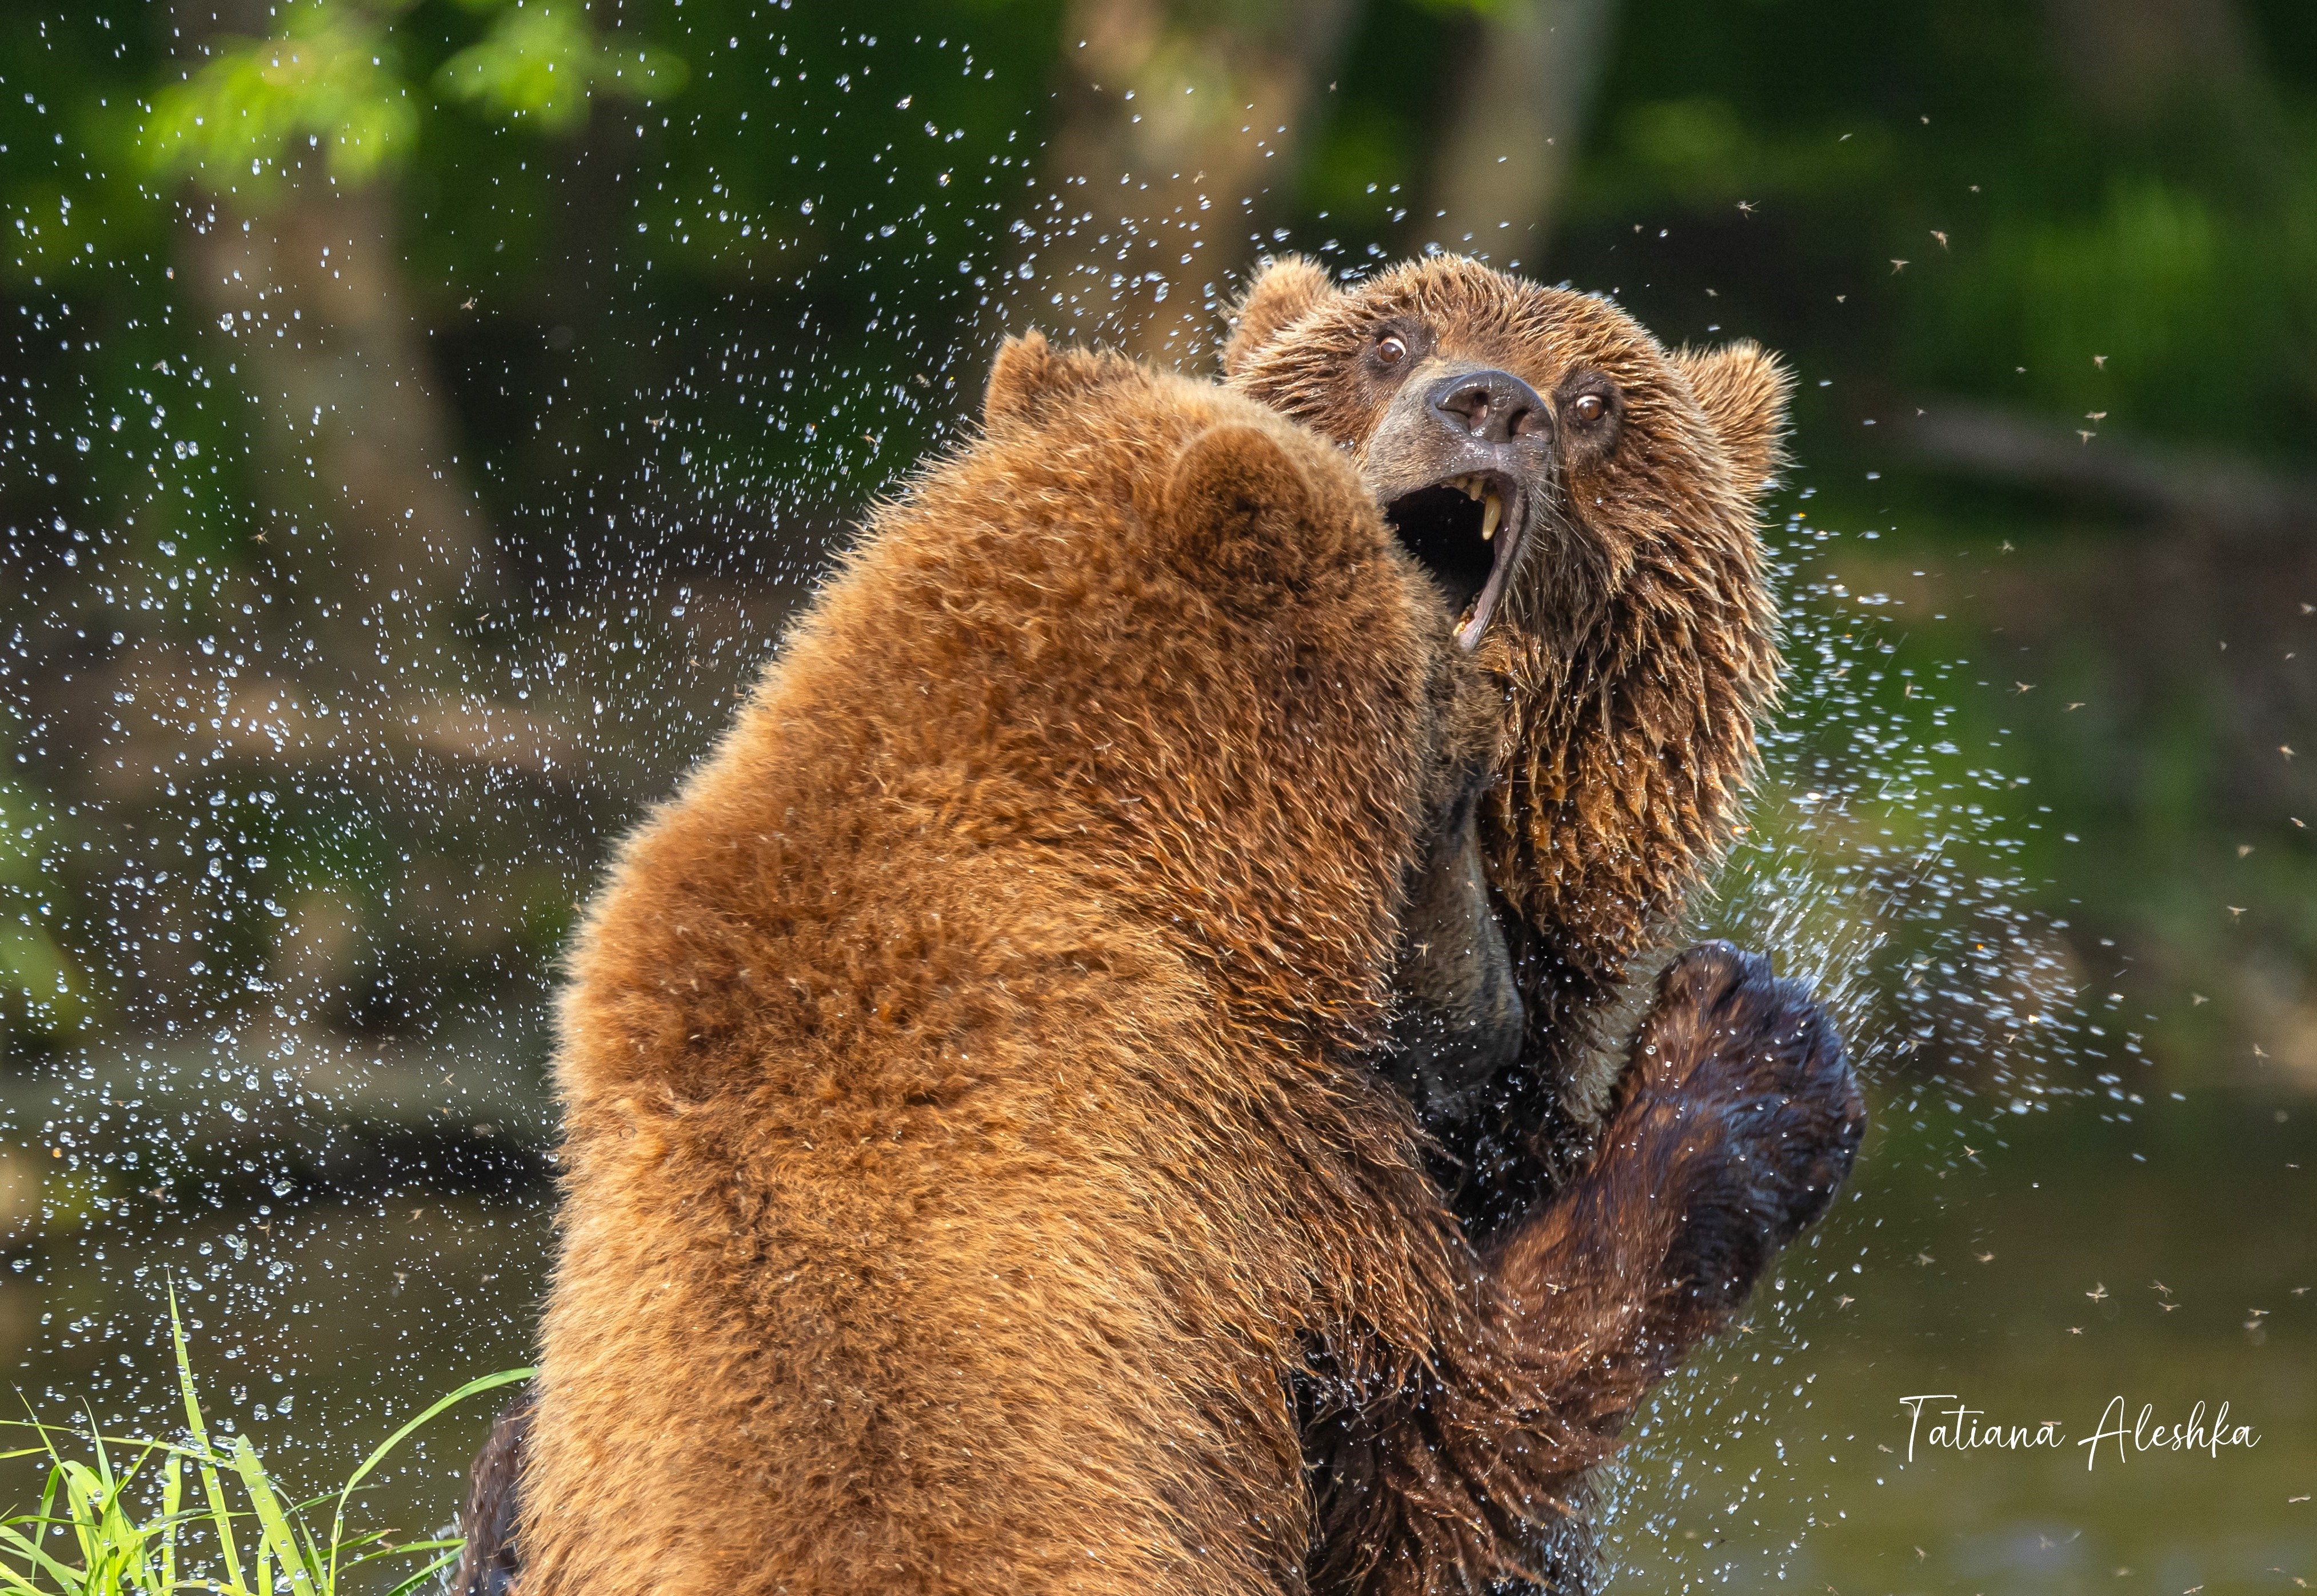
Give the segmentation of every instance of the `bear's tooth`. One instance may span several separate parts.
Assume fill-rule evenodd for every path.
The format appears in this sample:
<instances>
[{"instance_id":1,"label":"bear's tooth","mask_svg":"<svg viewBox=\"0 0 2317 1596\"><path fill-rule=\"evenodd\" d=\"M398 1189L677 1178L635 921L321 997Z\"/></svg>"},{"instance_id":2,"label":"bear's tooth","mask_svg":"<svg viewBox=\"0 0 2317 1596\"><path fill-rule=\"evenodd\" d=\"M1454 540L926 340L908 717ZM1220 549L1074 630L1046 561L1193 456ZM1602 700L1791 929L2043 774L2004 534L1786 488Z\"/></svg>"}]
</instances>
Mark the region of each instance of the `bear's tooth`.
<instances>
[{"instance_id":1,"label":"bear's tooth","mask_svg":"<svg viewBox=\"0 0 2317 1596\"><path fill-rule=\"evenodd\" d=\"M1500 522L1502 514L1502 505L1499 497L1491 492L1485 499L1481 536L1484 541L1490 540Z\"/></svg>"},{"instance_id":2,"label":"bear's tooth","mask_svg":"<svg viewBox=\"0 0 2317 1596\"><path fill-rule=\"evenodd\" d=\"M1469 497L1476 500L1481 498L1486 490L1483 479L1477 476L1469 476L1463 479L1463 485Z\"/></svg>"}]
</instances>

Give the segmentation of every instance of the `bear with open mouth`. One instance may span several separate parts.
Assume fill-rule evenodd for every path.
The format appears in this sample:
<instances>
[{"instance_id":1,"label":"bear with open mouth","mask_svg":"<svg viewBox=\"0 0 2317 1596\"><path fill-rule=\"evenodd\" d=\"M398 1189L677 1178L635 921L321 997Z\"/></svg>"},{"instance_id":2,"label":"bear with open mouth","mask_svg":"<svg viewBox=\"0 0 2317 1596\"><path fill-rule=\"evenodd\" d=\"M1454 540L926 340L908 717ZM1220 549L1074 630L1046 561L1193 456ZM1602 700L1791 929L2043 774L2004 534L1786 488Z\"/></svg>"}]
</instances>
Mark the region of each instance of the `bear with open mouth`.
<instances>
[{"instance_id":1,"label":"bear with open mouth","mask_svg":"<svg viewBox=\"0 0 2317 1596\"><path fill-rule=\"evenodd\" d=\"M1318 430L1349 451L1401 546L1425 568L1456 619L1456 641L1498 687L1495 763L1472 830L1443 829L1435 845L1469 850L1463 861L1435 860L1419 878L1400 984L1434 1000L1407 1006L1387 1071L1420 1111L1436 1179L1476 1238L1534 1228L1540 1215L1582 1213L1594 1246L1636 1260L1624 1298L1566 1306L1554 1333L1577 1341L1621 1309L1653 1322L1650 1369L1662 1374L1725 1322L1826 1190L1812 1172L1847 1169L1864 1128L1863 1103L1847 1067L1760 1077L1755 1112L1729 1114L1712 1106L1732 1082L1711 1070L1669 1083L1656 1051L1669 1025L1693 1025L1767 972L1719 944L1692 950L1664 974L1655 1008L1622 1053L1607 1045L1637 965L1668 944L1686 904L1734 835L1781 670L1755 507L1780 463L1788 373L1752 343L1671 352L1606 299L1519 280L1467 257L1429 256L1339 287L1316 262L1292 256L1266 263L1243 296L1224 355L1225 383ZM1595 1558L1581 1485L1563 1482L1557 1520L1532 1534L1529 1577L1565 1590L1589 1584ZM1337 1555L1372 1532L1367 1465L1317 1447L1314 1480ZM1678 1164L1634 1180L1641 1120L1670 1106L1691 1128ZM1631 1378L1567 1393L1568 1409L1612 1428L1655 1376L1637 1368ZM1793 1203L1714 1199L1750 1182ZM1475 878L1493 924L1472 925ZM1454 969L1427 967L1442 947L1461 950Z\"/></svg>"},{"instance_id":2,"label":"bear with open mouth","mask_svg":"<svg viewBox=\"0 0 2317 1596\"><path fill-rule=\"evenodd\" d=\"M1525 1032L1516 1058L1414 1035L1400 1068L1431 1130L1447 1145L1460 1214L1483 1230L1521 1214L1586 1155L1626 1061L1602 1048L1635 963L1661 947L1734 834L1757 763L1757 731L1776 698L1780 664L1756 509L1780 463L1788 373L1753 343L1672 352L1606 299L1525 281L1465 257L1429 256L1340 288L1317 263L1290 255L1266 263L1244 294L1224 358L1225 382L1346 448L1401 543L1426 568L1459 620L1458 641L1500 686L1498 774L1481 799L1480 861L1507 939Z\"/></svg>"},{"instance_id":3,"label":"bear with open mouth","mask_svg":"<svg viewBox=\"0 0 2317 1596\"><path fill-rule=\"evenodd\" d=\"M792 635L718 753L630 841L586 922L560 1014L564 1208L536 1391L484 1455L458 1589L544 1596L604 1591L1028 1592L1426 1592L1550 1576L1552 1536L1642 1392L1834 1193L1856 1142L1856 1092L1833 1029L1806 994L1727 948L1697 950L1667 973L1596 1156L1546 1202L1480 1239L1459 1220L1393 1066L1408 1024L1493 1057L1518 1047L1519 1006L1481 870L1479 798L1497 757L1498 689L1441 584L1386 528L1369 486L1340 450L1242 397L1033 339L1010 343L992 372L984 434L890 504ZM1849 1094L1850 1138L1813 1137Z\"/></svg>"}]
</instances>

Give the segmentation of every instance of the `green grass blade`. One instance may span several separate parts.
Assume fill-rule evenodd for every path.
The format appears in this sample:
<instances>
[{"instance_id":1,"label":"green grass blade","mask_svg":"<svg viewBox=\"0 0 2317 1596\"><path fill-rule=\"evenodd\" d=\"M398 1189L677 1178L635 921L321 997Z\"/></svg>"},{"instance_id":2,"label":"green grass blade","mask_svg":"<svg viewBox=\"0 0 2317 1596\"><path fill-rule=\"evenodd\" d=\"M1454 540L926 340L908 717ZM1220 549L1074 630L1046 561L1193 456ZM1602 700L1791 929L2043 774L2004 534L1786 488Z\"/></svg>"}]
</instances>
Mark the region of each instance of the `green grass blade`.
<instances>
[{"instance_id":1,"label":"green grass blade","mask_svg":"<svg viewBox=\"0 0 2317 1596\"><path fill-rule=\"evenodd\" d=\"M348 1479L339 1494L331 1530L332 1551L326 1583L335 1596L338 1544L342 1532L346 1501L358 1485L407 1438L437 1415L468 1397L534 1378L537 1369L527 1368L503 1371L470 1381L443 1397L398 1429L388 1440L373 1450Z\"/></svg>"},{"instance_id":2,"label":"green grass blade","mask_svg":"<svg viewBox=\"0 0 2317 1596\"><path fill-rule=\"evenodd\" d=\"M439 1574L452 1567L458 1560L462 1543L453 1543L454 1549L446 1552L393 1588L387 1596L410 1596Z\"/></svg>"},{"instance_id":3,"label":"green grass blade","mask_svg":"<svg viewBox=\"0 0 2317 1596\"><path fill-rule=\"evenodd\" d=\"M79 1548L84 1569L93 1574L102 1556L101 1527L103 1522L102 1484L96 1476L83 1464L68 1460L63 1465L67 1485L66 1497L67 1512Z\"/></svg>"},{"instance_id":4,"label":"green grass blade","mask_svg":"<svg viewBox=\"0 0 2317 1596\"><path fill-rule=\"evenodd\" d=\"M392 1544L347 1560L344 1566L349 1570L365 1564L386 1558L403 1556L448 1548L455 1552L464 1547L463 1538L452 1538Z\"/></svg>"},{"instance_id":5,"label":"green grass blade","mask_svg":"<svg viewBox=\"0 0 2317 1596\"><path fill-rule=\"evenodd\" d=\"M174 1592L176 1587L176 1549L182 1509L183 1484L183 1458L172 1451L164 1478L162 1501L164 1529L161 1556L161 1589L163 1592Z\"/></svg>"},{"instance_id":6,"label":"green grass blade","mask_svg":"<svg viewBox=\"0 0 2317 1596\"><path fill-rule=\"evenodd\" d=\"M469 1381L427 1407L373 1450L349 1478L339 1494L343 1502L400 1443L432 1419L468 1397L534 1378L537 1372L532 1367L501 1371Z\"/></svg>"},{"instance_id":7,"label":"green grass blade","mask_svg":"<svg viewBox=\"0 0 2317 1596\"><path fill-rule=\"evenodd\" d=\"M9 1545L34 1566L49 1573L63 1592L79 1592L87 1588L82 1572L67 1567L39 1546L36 1539L29 1538L6 1527L0 1527L0 1544Z\"/></svg>"},{"instance_id":8,"label":"green grass blade","mask_svg":"<svg viewBox=\"0 0 2317 1596\"><path fill-rule=\"evenodd\" d=\"M0 1516L0 1596L170 1596L197 1589L217 1596L274 1596L277 1581L291 1596L337 1596L339 1574L383 1558L425 1564L394 1587L393 1596L415 1596L458 1562L464 1542L455 1537L397 1543L382 1529L348 1535L344 1520L353 1496L416 1431L467 1398L534 1378L527 1368L472 1379L425 1407L368 1455L339 1490L295 1503L268 1472L249 1436L227 1434L212 1440L199 1400L181 1306L172 1280L168 1288L169 1324L188 1439L104 1435L85 1408L85 1426L59 1432L33 1414L0 1425L26 1431L39 1443L0 1450L0 1461L36 1458L43 1465L39 1513ZM206 1518L218 1537L217 1567L195 1574L185 1565L195 1557L192 1527ZM245 1511L230 1506L222 1478L228 1471L237 1476L251 1502ZM236 1520L255 1520L248 1581ZM317 1534L315 1515L326 1502L334 1507L328 1536ZM163 1465L158 1485L137 1485L156 1461ZM52 1552L46 1544L68 1532L70 1539ZM158 1511L148 1513L141 1503L157 1495Z\"/></svg>"},{"instance_id":9,"label":"green grass blade","mask_svg":"<svg viewBox=\"0 0 2317 1596\"><path fill-rule=\"evenodd\" d=\"M182 1395L196 1449L194 1454L219 1543L228 1586L237 1589L242 1587L241 1569L226 1501L199 1404L173 1280L167 1285L174 1356Z\"/></svg>"},{"instance_id":10,"label":"green grass blade","mask_svg":"<svg viewBox=\"0 0 2317 1596\"><path fill-rule=\"evenodd\" d=\"M48 1447L52 1467L47 1471L40 1509L39 1520L44 1532L53 1509L56 1495L63 1478L60 1460L57 1457L51 1441ZM46 1431L42 1430L44 1442L47 1439Z\"/></svg>"},{"instance_id":11,"label":"green grass blade","mask_svg":"<svg viewBox=\"0 0 2317 1596\"><path fill-rule=\"evenodd\" d=\"M96 1461L96 1474L103 1482L108 1495L113 1492L116 1483L114 1479L103 1438L100 1432L93 1411L84 1403L83 1411L87 1425Z\"/></svg>"},{"instance_id":12,"label":"green grass blade","mask_svg":"<svg viewBox=\"0 0 2317 1596\"><path fill-rule=\"evenodd\" d=\"M277 1492L246 1435L235 1437L232 1460L251 1498L261 1526L264 1542L271 1547L289 1579L295 1596L317 1596L313 1573L301 1555L293 1530L282 1513Z\"/></svg>"},{"instance_id":13,"label":"green grass blade","mask_svg":"<svg viewBox=\"0 0 2317 1596\"><path fill-rule=\"evenodd\" d=\"M130 1488L158 1447L151 1440L121 1440L118 1445L137 1449L134 1458L116 1472L91 1411L84 1407L99 1466L91 1477L103 1492L91 1504L95 1511L94 1544L103 1553L103 1572L100 1580L97 1558L87 1560L90 1580L107 1589L123 1583L141 1591L151 1589L149 1541L154 1526L135 1524L123 1503Z\"/></svg>"}]
</instances>

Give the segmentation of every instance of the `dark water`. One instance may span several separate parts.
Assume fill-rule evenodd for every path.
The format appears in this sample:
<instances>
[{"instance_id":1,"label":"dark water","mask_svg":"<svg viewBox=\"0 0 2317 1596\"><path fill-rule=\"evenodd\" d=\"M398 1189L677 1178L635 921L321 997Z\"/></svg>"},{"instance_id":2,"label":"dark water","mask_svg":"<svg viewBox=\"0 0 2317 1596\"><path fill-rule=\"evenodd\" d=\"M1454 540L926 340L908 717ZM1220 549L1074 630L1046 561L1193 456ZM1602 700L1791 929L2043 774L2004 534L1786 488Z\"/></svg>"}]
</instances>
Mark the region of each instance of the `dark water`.
<instances>
[{"instance_id":1,"label":"dark water","mask_svg":"<svg viewBox=\"0 0 2317 1596\"><path fill-rule=\"evenodd\" d=\"M2233 1097L2074 1104L1965 1139L1973 1153L1950 1167L1889 1099L1852 1194L1766 1285L1746 1327L1691 1364L1655 1401L1610 1492L1608 1536L1620 1590L1777 1589L1855 1592L2287 1592L2317 1575L2317 1110ZM405 1196L217 1217L171 1231L147 1260L125 1235L89 1230L0 1293L0 1321L28 1395L82 1396L126 1424L170 1424L160 1270L220 1283L187 1301L204 1388L295 1481L328 1485L418 1403L475 1375L525 1362L550 1239L544 1192L494 1200ZM416 1533L449 1520L487 1408L442 1421L370 1499L371 1521ZM2081 1445L2115 1396L2174 1424L2199 1401L2258 1431L2259 1445L2210 1454L2104 1450L2089 1470ZM2063 1444L2038 1451L1907 1452L1906 1396L1943 1392L2008 1425L2057 1421Z\"/></svg>"},{"instance_id":2,"label":"dark water","mask_svg":"<svg viewBox=\"0 0 2317 1596\"><path fill-rule=\"evenodd\" d=\"M1659 1399L1618 1489L1615 1534L1624 1590L1784 1587L1853 1592L2276 1592L2317 1577L2317 1112L2297 1106L2208 1097L2129 1110L2079 1107L2041 1117L1955 1170L1936 1169L1898 1134L1871 1141L1853 1199L1779 1271L1788 1295L1812 1294L1791 1313L1757 1304L1751 1326L1691 1366ZM2116 1397L2168 1424L2187 1422L2198 1401L2259 1431L2258 1446L2195 1453L2102 1449L2090 1468L2084 1446ZM1946 1401L1926 1404L1911 1465L1905 1395L1949 1393L2004 1426L2056 1421L2064 1439L2054 1449L1933 1451L1923 1443Z\"/></svg>"}]
</instances>

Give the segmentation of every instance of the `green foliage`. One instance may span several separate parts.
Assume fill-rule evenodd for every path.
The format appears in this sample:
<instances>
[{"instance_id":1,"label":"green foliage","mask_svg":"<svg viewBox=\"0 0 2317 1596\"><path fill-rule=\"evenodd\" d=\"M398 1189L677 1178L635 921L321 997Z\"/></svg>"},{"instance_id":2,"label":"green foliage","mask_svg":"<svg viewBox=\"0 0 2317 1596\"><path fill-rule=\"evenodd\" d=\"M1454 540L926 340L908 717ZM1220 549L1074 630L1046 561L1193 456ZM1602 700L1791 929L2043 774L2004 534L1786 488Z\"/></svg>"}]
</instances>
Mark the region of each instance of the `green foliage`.
<instances>
[{"instance_id":1,"label":"green foliage","mask_svg":"<svg viewBox=\"0 0 2317 1596\"><path fill-rule=\"evenodd\" d=\"M2208 437L2226 450L2297 448L2317 404L2306 327L2317 306L2317 252L2288 210L2240 209L2206 188L2155 172L2122 170L2107 178L2091 206L2003 207L1991 214L1983 245L1940 289L1910 332L1907 358L1961 388L1972 379L1956 353L1995 347L2014 351L2032 397L2075 411L2078 400L2113 413L2140 432ZM2294 201L2303 210L2317 203L2315 187Z\"/></svg>"},{"instance_id":2,"label":"green foliage","mask_svg":"<svg viewBox=\"0 0 2317 1596\"><path fill-rule=\"evenodd\" d=\"M187 1416L187 1440L106 1438L91 1422L85 1435L30 1420L17 1422L36 1438L32 1446L0 1454L0 1458L38 1458L47 1465L38 1510L0 1519L0 1592L33 1596L160 1596L180 1590L204 1590L226 1596L337 1596L354 1570L374 1564L402 1566L389 1596L407 1596L426 1586L456 1561L462 1543L457 1538L393 1542L381 1531L348 1533L346 1506L365 1480L412 1434L462 1399L531 1378L532 1369L508 1370L470 1382L425 1409L371 1453L335 1494L298 1501L267 1469L246 1434L221 1449L210 1440L172 1288L170 1316L178 1385ZM200 1502L188 1503L185 1476L190 1468L200 1488ZM61 1530L70 1543L61 1557L48 1547ZM237 1508L225 1481L230 1474L247 1506ZM318 1514L329 1508L326 1530Z\"/></svg>"},{"instance_id":3,"label":"green foliage","mask_svg":"<svg viewBox=\"0 0 2317 1596\"><path fill-rule=\"evenodd\" d=\"M363 183L406 162L420 131L425 93L414 83L392 23L413 0L299 0L271 39L227 42L192 76L157 93L140 144L148 165L160 175L192 174L210 191L270 194L302 145L320 152L328 175L345 185ZM667 51L620 47L601 40L578 7L484 2L496 14L487 34L440 65L431 81L444 97L495 117L561 134L578 125L595 96L644 101L664 98L682 88L686 71L681 59Z\"/></svg>"},{"instance_id":4,"label":"green foliage","mask_svg":"<svg viewBox=\"0 0 2317 1596\"><path fill-rule=\"evenodd\" d=\"M549 132L568 131L586 116L591 94L648 102L666 98L683 86L687 72L681 59L667 51L618 48L603 42L575 9L538 4L502 10L488 36L445 62L434 79L447 96L517 122L527 119Z\"/></svg>"},{"instance_id":5,"label":"green foliage","mask_svg":"<svg viewBox=\"0 0 2317 1596\"><path fill-rule=\"evenodd\" d=\"M1402 205L1400 192L1417 178L1420 141L1404 119L1380 106L1364 105L1333 121L1317 145L1302 179L1303 197L1322 215L1346 225L1384 231Z\"/></svg>"},{"instance_id":6,"label":"green foliage","mask_svg":"<svg viewBox=\"0 0 2317 1596\"><path fill-rule=\"evenodd\" d=\"M298 141L321 149L329 174L344 183L362 183L406 155L419 119L380 10L335 0L307 0L290 8L278 36L223 46L198 73L157 94L142 147L150 166L165 175L190 172L213 191L237 188L277 174L283 157Z\"/></svg>"},{"instance_id":7,"label":"green foliage","mask_svg":"<svg viewBox=\"0 0 2317 1596\"><path fill-rule=\"evenodd\" d=\"M1955 2L1866 7L1831 0L1640 0L1622 8L1543 266L1546 276L1612 291L1669 342L1713 338L1716 324L1767 341L1835 387L1803 392L1801 426L1814 468L1855 482L1851 449L1877 441L1856 424L1859 394L1975 397L2070 424L2096 410L2118 432L2287 460L2304 456L2317 412L2317 72L2308 7L2251 0L2211 7L2214 26L2241 28L2254 67L2242 80L2149 91L2121 109L2090 88L2059 8ZM1458 115L1458 53L1475 39L1472 25L1422 0L1374 0L1313 129L1291 230L1302 242L1336 236L1346 259L1393 257L1427 243L1432 130ZM1368 183L1409 183L1407 209L1376 205ZM1858 511L1880 514L1891 499L1879 490ZM2163 9L2117 0L2114 13Z\"/></svg>"},{"instance_id":8,"label":"green foliage","mask_svg":"<svg viewBox=\"0 0 2317 1596\"><path fill-rule=\"evenodd\" d=\"M0 781L0 1013L10 1030L54 1034L72 1030L90 1013L91 999L80 969L49 931L54 906L49 895L57 884L45 878L45 839L58 828L52 807L15 783Z\"/></svg>"}]
</instances>

